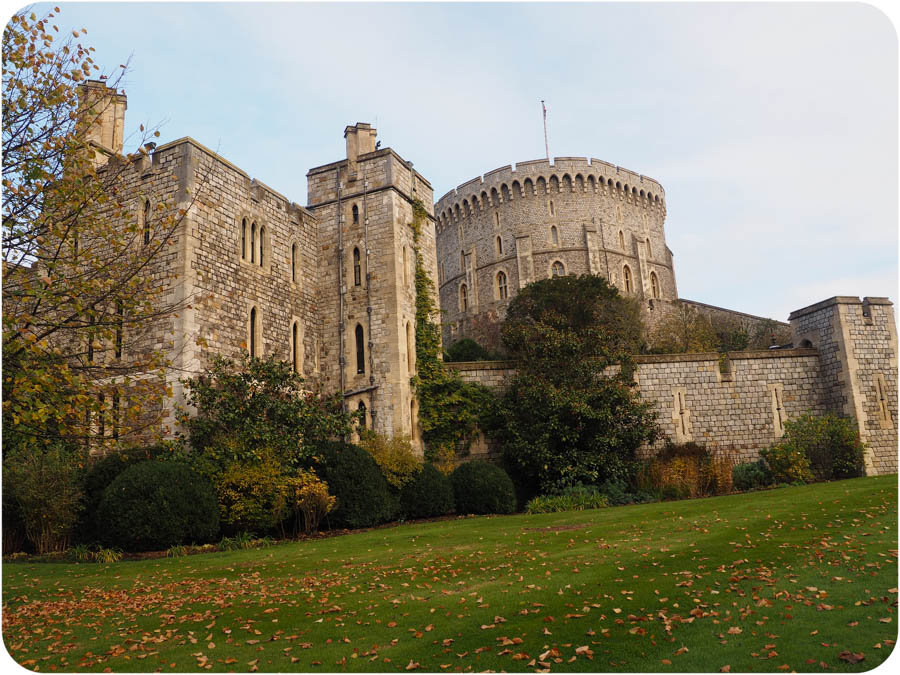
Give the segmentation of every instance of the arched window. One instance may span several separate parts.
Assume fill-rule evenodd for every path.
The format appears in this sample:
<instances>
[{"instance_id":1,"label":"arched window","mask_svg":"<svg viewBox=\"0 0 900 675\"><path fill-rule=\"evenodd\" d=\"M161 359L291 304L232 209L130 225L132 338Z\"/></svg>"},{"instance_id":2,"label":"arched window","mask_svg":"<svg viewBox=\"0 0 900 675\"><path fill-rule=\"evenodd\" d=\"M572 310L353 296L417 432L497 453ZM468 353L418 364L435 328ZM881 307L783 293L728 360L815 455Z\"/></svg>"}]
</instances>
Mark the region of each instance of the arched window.
<instances>
[{"instance_id":1,"label":"arched window","mask_svg":"<svg viewBox=\"0 0 900 675\"><path fill-rule=\"evenodd\" d=\"M623 266L623 279L626 293L631 293L633 289L632 286L632 282L631 271L628 265Z\"/></svg>"},{"instance_id":2,"label":"arched window","mask_svg":"<svg viewBox=\"0 0 900 675\"><path fill-rule=\"evenodd\" d=\"M255 358L257 355L257 311L255 307L253 307L250 312L249 319L249 333L248 350L251 358Z\"/></svg>"},{"instance_id":3,"label":"arched window","mask_svg":"<svg viewBox=\"0 0 900 675\"><path fill-rule=\"evenodd\" d=\"M265 232L265 228L261 226L259 233L259 264L261 268L264 264L264 246Z\"/></svg>"},{"instance_id":4,"label":"arched window","mask_svg":"<svg viewBox=\"0 0 900 675\"><path fill-rule=\"evenodd\" d=\"M357 324L355 331L356 349L356 364L357 374L365 374L365 354L364 333L361 325Z\"/></svg>"},{"instance_id":5,"label":"arched window","mask_svg":"<svg viewBox=\"0 0 900 675\"><path fill-rule=\"evenodd\" d=\"M624 251L625 249L625 243L624 234L622 230L621 229L618 233L618 237L620 249Z\"/></svg>"},{"instance_id":6,"label":"arched window","mask_svg":"<svg viewBox=\"0 0 900 675\"><path fill-rule=\"evenodd\" d=\"M498 299L503 300L508 298L507 278L504 271L498 272L496 277L497 285L497 293Z\"/></svg>"},{"instance_id":7,"label":"arched window","mask_svg":"<svg viewBox=\"0 0 900 675\"><path fill-rule=\"evenodd\" d=\"M359 424L362 429L367 429L367 422L366 415L367 409L365 403L362 401L360 401L357 408L360 414L359 419Z\"/></svg>"},{"instance_id":8,"label":"arched window","mask_svg":"<svg viewBox=\"0 0 900 675\"><path fill-rule=\"evenodd\" d=\"M553 277L560 277L565 275L565 272L563 264L561 261L555 261L552 265L551 269L551 273Z\"/></svg>"},{"instance_id":9,"label":"arched window","mask_svg":"<svg viewBox=\"0 0 900 675\"><path fill-rule=\"evenodd\" d=\"M407 321L406 326L407 358L408 372L410 374L414 371L415 355L415 350L412 332L411 324Z\"/></svg>"},{"instance_id":10,"label":"arched window","mask_svg":"<svg viewBox=\"0 0 900 675\"><path fill-rule=\"evenodd\" d=\"M297 244L293 243L291 250L291 281L296 284L297 281Z\"/></svg>"},{"instance_id":11,"label":"arched window","mask_svg":"<svg viewBox=\"0 0 900 675\"><path fill-rule=\"evenodd\" d=\"M495 227L499 228L500 227L500 223L499 212L495 212L494 217L495 215Z\"/></svg>"},{"instance_id":12,"label":"arched window","mask_svg":"<svg viewBox=\"0 0 900 675\"><path fill-rule=\"evenodd\" d=\"M250 261L251 263L255 262L256 233L256 226L255 222L251 224L250 243Z\"/></svg>"},{"instance_id":13,"label":"arched window","mask_svg":"<svg viewBox=\"0 0 900 675\"><path fill-rule=\"evenodd\" d=\"M143 243L146 245L150 243L150 229L151 225L150 204L150 200L145 200L143 211Z\"/></svg>"},{"instance_id":14,"label":"arched window","mask_svg":"<svg viewBox=\"0 0 900 675\"><path fill-rule=\"evenodd\" d=\"M360 252L357 246L353 251L353 266L354 286L361 286L361 269Z\"/></svg>"},{"instance_id":15,"label":"arched window","mask_svg":"<svg viewBox=\"0 0 900 675\"><path fill-rule=\"evenodd\" d=\"M554 216L555 214L554 204L552 200L550 200L549 203L549 212L550 216Z\"/></svg>"},{"instance_id":16,"label":"arched window","mask_svg":"<svg viewBox=\"0 0 900 675\"><path fill-rule=\"evenodd\" d=\"M459 294L459 304L460 310L464 312L467 311L468 304L467 291L467 287L465 283L460 285Z\"/></svg>"},{"instance_id":17,"label":"arched window","mask_svg":"<svg viewBox=\"0 0 900 675\"><path fill-rule=\"evenodd\" d=\"M497 236L496 241L497 254L502 256L503 254L502 236Z\"/></svg>"},{"instance_id":18,"label":"arched window","mask_svg":"<svg viewBox=\"0 0 900 675\"><path fill-rule=\"evenodd\" d=\"M461 251L460 256L460 271L463 272L465 271L465 256L464 251Z\"/></svg>"},{"instance_id":19,"label":"arched window","mask_svg":"<svg viewBox=\"0 0 900 675\"><path fill-rule=\"evenodd\" d=\"M247 241L246 243L247 235L247 223L246 219L242 219L241 228L241 259L246 261Z\"/></svg>"},{"instance_id":20,"label":"arched window","mask_svg":"<svg viewBox=\"0 0 900 675\"><path fill-rule=\"evenodd\" d=\"M352 208L352 221L354 225L359 224L359 209L358 207L355 203Z\"/></svg>"},{"instance_id":21,"label":"arched window","mask_svg":"<svg viewBox=\"0 0 900 675\"><path fill-rule=\"evenodd\" d=\"M648 259L652 257L651 241L648 237L646 240L646 250Z\"/></svg>"},{"instance_id":22,"label":"arched window","mask_svg":"<svg viewBox=\"0 0 900 675\"><path fill-rule=\"evenodd\" d=\"M553 246L559 246L559 239L558 230L556 226L551 226L551 242Z\"/></svg>"},{"instance_id":23,"label":"arched window","mask_svg":"<svg viewBox=\"0 0 900 675\"><path fill-rule=\"evenodd\" d=\"M655 272L651 272L650 277L652 298L657 299L660 297L660 293L659 284L657 276Z\"/></svg>"},{"instance_id":24,"label":"arched window","mask_svg":"<svg viewBox=\"0 0 900 675\"><path fill-rule=\"evenodd\" d=\"M292 363L293 371L296 373L300 373L298 336L298 326L296 321L292 325L292 337L291 345Z\"/></svg>"}]
</instances>

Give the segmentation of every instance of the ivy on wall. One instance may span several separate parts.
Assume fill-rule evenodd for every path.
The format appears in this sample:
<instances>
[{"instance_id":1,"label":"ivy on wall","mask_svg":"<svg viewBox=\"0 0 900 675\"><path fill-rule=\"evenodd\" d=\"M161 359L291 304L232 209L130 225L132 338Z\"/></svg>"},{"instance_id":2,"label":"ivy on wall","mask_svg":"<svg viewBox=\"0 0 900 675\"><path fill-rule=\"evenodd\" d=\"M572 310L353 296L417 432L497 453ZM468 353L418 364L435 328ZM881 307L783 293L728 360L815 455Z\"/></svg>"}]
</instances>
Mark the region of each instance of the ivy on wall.
<instances>
[{"instance_id":1,"label":"ivy on wall","mask_svg":"<svg viewBox=\"0 0 900 675\"><path fill-rule=\"evenodd\" d=\"M458 456L465 455L477 434L480 415L492 408L494 397L490 390L480 385L463 382L459 375L447 368L441 358L440 326L432 320L437 311L434 295L434 285L426 269L420 247L423 226L427 221L428 215L423 203L417 199L413 201L413 219L411 224L414 240L416 302L415 332L416 346L416 373L410 380L419 402L419 422L426 448L425 453L426 460L434 462L444 468L450 469Z\"/></svg>"}]
</instances>

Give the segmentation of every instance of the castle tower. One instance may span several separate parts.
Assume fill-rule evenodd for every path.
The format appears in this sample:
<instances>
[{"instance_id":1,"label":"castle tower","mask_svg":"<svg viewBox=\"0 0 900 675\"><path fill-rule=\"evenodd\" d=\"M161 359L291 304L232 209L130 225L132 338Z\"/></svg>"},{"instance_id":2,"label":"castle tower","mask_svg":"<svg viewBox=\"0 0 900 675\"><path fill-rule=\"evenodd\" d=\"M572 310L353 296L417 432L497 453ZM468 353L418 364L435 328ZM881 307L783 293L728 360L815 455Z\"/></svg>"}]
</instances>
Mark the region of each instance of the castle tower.
<instances>
[{"instance_id":1,"label":"castle tower","mask_svg":"<svg viewBox=\"0 0 900 675\"><path fill-rule=\"evenodd\" d=\"M124 118L127 107L127 98L124 93L118 93L115 89L107 87L106 83L98 80L88 80L78 88L78 96L84 123L89 125L84 139L95 149L92 161L95 166L105 164L109 156L123 153Z\"/></svg>"},{"instance_id":2,"label":"castle tower","mask_svg":"<svg viewBox=\"0 0 900 675\"><path fill-rule=\"evenodd\" d=\"M815 347L819 352L826 408L837 414L855 418L862 441L866 444L865 467L867 475L897 473L898 422L897 333L891 302L886 298L837 296L792 312L789 318L795 347Z\"/></svg>"},{"instance_id":3,"label":"castle tower","mask_svg":"<svg viewBox=\"0 0 900 675\"><path fill-rule=\"evenodd\" d=\"M429 213L429 221L423 225L420 247L427 270L436 279L435 229L432 214L433 189L427 181L390 148L376 149L376 131L367 123L345 127L347 158L308 171L308 209L314 213L318 223L319 274L318 279L319 312L322 329L322 383L325 391L342 391L347 410L365 410L366 426L386 435L407 434L420 453L423 447L417 421L417 403L409 382L415 371L415 251L412 226L414 201L419 199Z\"/></svg>"}]
</instances>

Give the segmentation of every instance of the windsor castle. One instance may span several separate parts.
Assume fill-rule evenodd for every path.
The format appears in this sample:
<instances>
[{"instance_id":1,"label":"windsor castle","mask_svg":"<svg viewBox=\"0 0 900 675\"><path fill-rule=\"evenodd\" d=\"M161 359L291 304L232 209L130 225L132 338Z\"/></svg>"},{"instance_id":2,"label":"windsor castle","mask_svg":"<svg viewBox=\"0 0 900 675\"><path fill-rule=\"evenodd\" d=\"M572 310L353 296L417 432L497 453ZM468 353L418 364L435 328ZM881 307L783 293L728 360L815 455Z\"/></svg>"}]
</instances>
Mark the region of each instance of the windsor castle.
<instances>
[{"instance_id":1,"label":"windsor castle","mask_svg":"<svg viewBox=\"0 0 900 675\"><path fill-rule=\"evenodd\" d=\"M168 299L191 299L187 307L131 340L135 348L167 348L173 368L168 395L159 401L161 434L171 430L173 406L184 401L179 378L202 371L215 355L274 355L291 362L312 387L327 393L342 392L348 409L364 411L366 425L388 435L403 433L421 450L416 398L409 379L415 372L415 249L437 287L444 346L464 337L483 337L502 321L507 304L526 283L556 275L596 273L639 302L650 326L671 310L678 297L673 255L665 240L665 193L658 181L600 160L572 156L521 162L471 179L435 201L431 184L394 150L376 145L376 130L362 123L345 127L346 157L308 170L305 206L285 197L193 139L185 138L159 145L131 162L126 194L139 220L162 202L186 211L171 246L153 262ZM866 469L869 474L897 472L897 334L890 300L839 296L794 311L790 317L791 348L730 353L723 368L718 353L636 356L635 381L641 396L656 403L662 430L674 441L693 440L710 448L728 448L749 459L782 435L784 420L807 411L833 411L854 417L867 448ZM85 94L109 101L90 133L99 165L122 152L126 99L99 81L85 84ZM515 364L484 362L452 365L465 380L501 387ZM700 311L731 317L746 327L765 319L687 301ZM428 215L417 244L413 243L414 204L422 202Z\"/></svg>"}]
</instances>

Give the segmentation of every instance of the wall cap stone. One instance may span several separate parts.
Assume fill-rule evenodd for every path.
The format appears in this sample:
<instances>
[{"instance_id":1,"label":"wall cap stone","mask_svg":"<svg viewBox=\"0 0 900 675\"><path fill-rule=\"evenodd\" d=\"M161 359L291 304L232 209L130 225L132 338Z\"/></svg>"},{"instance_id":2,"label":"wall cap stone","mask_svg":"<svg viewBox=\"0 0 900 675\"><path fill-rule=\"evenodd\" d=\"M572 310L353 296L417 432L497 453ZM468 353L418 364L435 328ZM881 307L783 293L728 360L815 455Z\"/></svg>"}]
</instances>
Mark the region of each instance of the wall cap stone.
<instances>
[{"instance_id":1,"label":"wall cap stone","mask_svg":"<svg viewBox=\"0 0 900 675\"><path fill-rule=\"evenodd\" d=\"M857 296L835 296L809 306L795 310L789 315L789 322L800 317L813 312L819 311L830 306L841 304L861 305L862 301Z\"/></svg>"}]
</instances>

